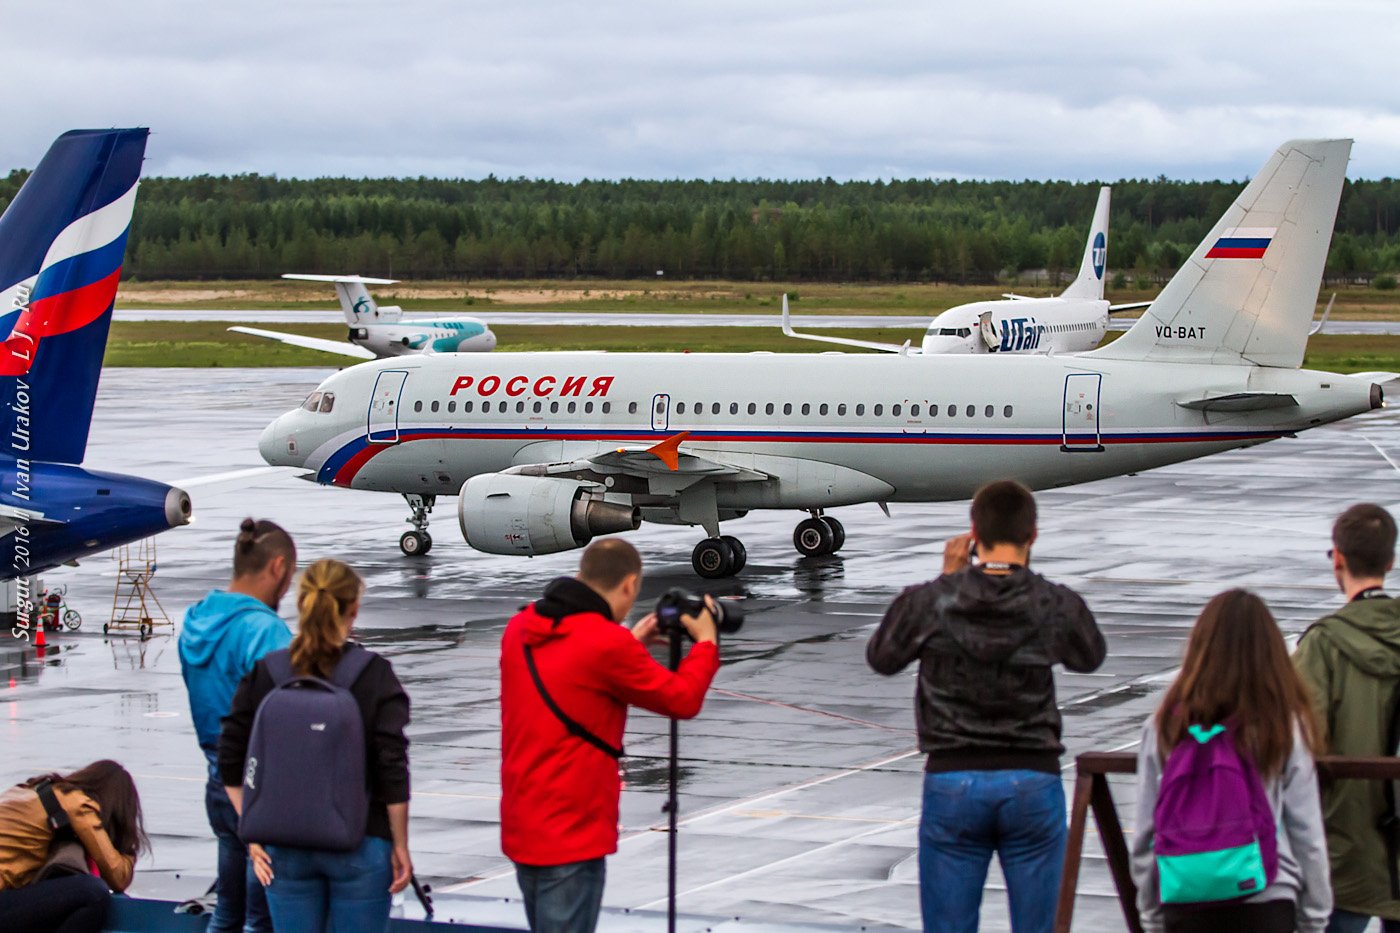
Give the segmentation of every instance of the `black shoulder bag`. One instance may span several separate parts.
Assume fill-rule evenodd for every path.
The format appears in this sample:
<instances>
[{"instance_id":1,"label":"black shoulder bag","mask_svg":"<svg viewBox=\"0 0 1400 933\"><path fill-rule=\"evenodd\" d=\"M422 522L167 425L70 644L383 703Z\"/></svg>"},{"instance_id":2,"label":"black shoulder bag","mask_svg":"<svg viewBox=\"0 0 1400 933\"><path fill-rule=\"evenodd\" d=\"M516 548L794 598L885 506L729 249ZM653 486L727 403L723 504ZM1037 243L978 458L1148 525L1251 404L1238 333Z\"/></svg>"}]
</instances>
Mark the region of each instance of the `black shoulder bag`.
<instances>
[{"instance_id":1,"label":"black shoulder bag","mask_svg":"<svg viewBox=\"0 0 1400 933\"><path fill-rule=\"evenodd\" d=\"M533 656L532 648L528 644L524 646L525 661L534 684L547 707L566 729L570 734L597 748L615 759L621 759L625 753L624 749L610 744L567 715L558 705L546 689L538 672Z\"/></svg>"},{"instance_id":2,"label":"black shoulder bag","mask_svg":"<svg viewBox=\"0 0 1400 933\"><path fill-rule=\"evenodd\" d=\"M77 837L67 813L57 799L50 781L45 779L33 787L45 810L48 824L52 832L49 852L45 862L31 880L31 884L64 877L88 874L86 852Z\"/></svg>"}]
</instances>

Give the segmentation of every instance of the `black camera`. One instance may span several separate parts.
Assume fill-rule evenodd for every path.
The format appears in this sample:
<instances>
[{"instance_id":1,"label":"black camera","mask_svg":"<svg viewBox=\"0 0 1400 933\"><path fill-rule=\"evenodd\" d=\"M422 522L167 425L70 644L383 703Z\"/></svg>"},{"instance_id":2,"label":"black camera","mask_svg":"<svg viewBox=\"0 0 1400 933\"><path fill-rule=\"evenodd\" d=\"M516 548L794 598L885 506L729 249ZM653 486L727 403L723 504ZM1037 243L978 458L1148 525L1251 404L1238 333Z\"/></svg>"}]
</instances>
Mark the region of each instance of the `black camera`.
<instances>
[{"instance_id":1,"label":"black camera","mask_svg":"<svg viewBox=\"0 0 1400 933\"><path fill-rule=\"evenodd\" d=\"M680 620L682 615L697 616L708 607L704 596L679 588L673 588L665 592L658 602L655 610L658 622L658 628L663 634L671 635L686 631ZM719 633L730 634L739 631L743 624L744 616L742 608L735 604L716 599L712 610Z\"/></svg>"}]
</instances>

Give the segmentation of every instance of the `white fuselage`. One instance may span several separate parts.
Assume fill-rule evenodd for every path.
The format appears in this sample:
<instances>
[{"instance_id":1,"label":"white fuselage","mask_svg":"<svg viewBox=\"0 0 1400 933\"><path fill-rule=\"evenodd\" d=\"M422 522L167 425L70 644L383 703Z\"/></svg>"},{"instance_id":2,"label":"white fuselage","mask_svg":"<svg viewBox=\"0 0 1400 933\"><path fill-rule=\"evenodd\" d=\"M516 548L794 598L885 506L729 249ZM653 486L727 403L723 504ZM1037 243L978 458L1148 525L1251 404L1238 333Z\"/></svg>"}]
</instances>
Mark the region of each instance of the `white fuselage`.
<instances>
[{"instance_id":1,"label":"white fuselage","mask_svg":"<svg viewBox=\"0 0 1400 933\"><path fill-rule=\"evenodd\" d=\"M1106 333L1110 303L1105 300L1073 299L1049 297L975 302L949 309L934 318L924 336L921 349L922 354L1012 353L1029 354L1076 353L1094 349Z\"/></svg>"},{"instance_id":2,"label":"white fuselage","mask_svg":"<svg viewBox=\"0 0 1400 933\"><path fill-rule=\"evenodd\" d=\"M1035 488L1056 487L1124 474L1253 444L1362 412L1376 405L1369 381L1304 370L1045 356L979 357L841 354L612 354L571 352L417 357L364 363L329 376L303 407L277 418L264 433L259 446L268 463L308 467L322 484L413 494L455 494L469 477L522 465L575 461L622 448L641 449L686 431L682 449L769 476L761 482L719 481L715 491L719 509L818 508L872 501L927 501L965 498L990 479L1013 476ZM1245 411L1201 411L1180 404L1244 392L1292 395L1297 405ZM665 509L675 498L664 469L631 497L640 506Z\"/></svg>"},{"instance_id":3,"label":"white fuselage","mask_svg":"<svg viewBox=\"0 0 1400 933\"><path fill-rule=\"evenodd\" d=\"M381 357L391 357L432 352L447 353L472 352L489 352L497 345L496 335L481 321L466 316L440 319L401 319L388 323L367 322L349 324L349 340Z\"/></svg>"}]
</instances>

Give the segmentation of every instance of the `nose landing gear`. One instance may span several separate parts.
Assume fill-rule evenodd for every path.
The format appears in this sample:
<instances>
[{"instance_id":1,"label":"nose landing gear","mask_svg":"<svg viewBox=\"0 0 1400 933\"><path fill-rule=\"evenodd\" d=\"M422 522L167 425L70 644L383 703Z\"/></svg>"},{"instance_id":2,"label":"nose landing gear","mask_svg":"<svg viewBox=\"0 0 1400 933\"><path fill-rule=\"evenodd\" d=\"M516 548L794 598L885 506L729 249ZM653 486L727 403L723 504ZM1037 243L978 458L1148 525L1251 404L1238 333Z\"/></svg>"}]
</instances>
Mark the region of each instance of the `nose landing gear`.
<instances>
[{"instance_id":1,"label":"nose landing gear","mask_svg":"<svg viewBox=\"0 0 1400 933\"><path fill-rule=\"evenodd\" d=\"M404 533L398 542L402 551L406 556L419 556L428 553L432 546L432 539L427 530L429 523L428 515L432 511L436 497L432 495L404 494L405 499L414 514L406 520L413 525L413 530Z\"/></svg>"},{"instance_id":2,"label":"nose landing gear","mask_svg":"<svg viewBox=\"0 0 1400 933\"><path fill-rule=\"evenodd\" d=\"M796 527L793 537L793 543L796 550L804 556L821 556L835 553L843 547L846 537L844 528L841 522L835 518L823 515L820 510L813 510L812 517L801 521Z\"/></svg>"}]
</instances>

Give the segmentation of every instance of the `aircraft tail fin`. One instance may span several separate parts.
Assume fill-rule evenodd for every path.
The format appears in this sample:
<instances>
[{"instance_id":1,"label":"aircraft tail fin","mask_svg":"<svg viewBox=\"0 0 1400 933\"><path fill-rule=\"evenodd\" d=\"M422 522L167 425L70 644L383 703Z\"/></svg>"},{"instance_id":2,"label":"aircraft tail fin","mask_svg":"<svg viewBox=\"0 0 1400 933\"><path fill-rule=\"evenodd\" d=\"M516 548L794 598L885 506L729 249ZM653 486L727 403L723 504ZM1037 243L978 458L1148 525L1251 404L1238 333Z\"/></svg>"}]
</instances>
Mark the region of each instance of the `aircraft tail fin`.
<instances>
[{"instance_id":1,"label":"aircraft tail fin","mask_svg":"<svg viewBox=\"0 0 1400 933\"><path fill-rule=\"evenodd\" d=\"M395 284L398 280L364 277L357 275L283 274L283 279L324 282L333 284L347 322L351 325L397 321L401 315L401 309L393 306L379 307L365 286Z\"/></svg>"},{"instance_id":2,"label":"aircraft tail fin","mask_svg":"<svg viewBox=\"0 0 1400 933\"><path fill-rule=\"evenodd\" d=\"M1110 358L1253 365L1296 368L1301 364L1336 216L1352 140L1293 140L1280 146L1132 328L1121 338L1090 354Z\"/></svg>"},{"instance_id":3,"label":"aircraft tail fin","mask_svg":"<svg viewBox=\"0 0 1400 933\"><path fill-rule=\"evenodd\" d=\"M75 130L58 137L0 218L0 404L0 452L27 460L80 463L83 458L148 135L148 129Z\"/></svg>"},{"instance_id":4,"label":"aircraft tail fin","mask_svg":"<svg viewBox=\"0 0 1400 933\"><path fill-rule=\"evenodd\" d=\"M1110 211L1111 189L1108 185L1099 188L1099 194L1080 269L1077 278L1059 297L1080 300L1102 300L1104 293L1104 279L1106 266L1108 225Z\"/></svg>"}]
</instances>

